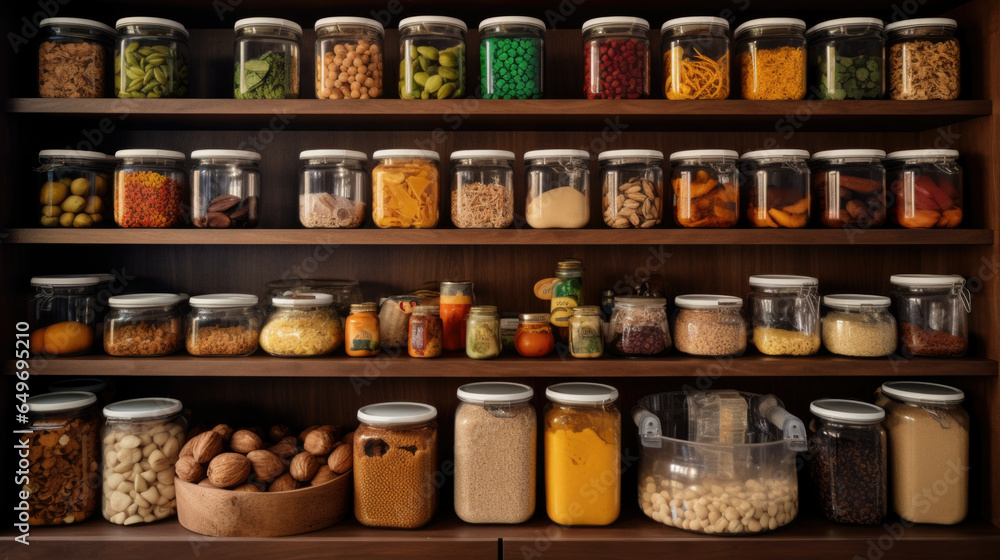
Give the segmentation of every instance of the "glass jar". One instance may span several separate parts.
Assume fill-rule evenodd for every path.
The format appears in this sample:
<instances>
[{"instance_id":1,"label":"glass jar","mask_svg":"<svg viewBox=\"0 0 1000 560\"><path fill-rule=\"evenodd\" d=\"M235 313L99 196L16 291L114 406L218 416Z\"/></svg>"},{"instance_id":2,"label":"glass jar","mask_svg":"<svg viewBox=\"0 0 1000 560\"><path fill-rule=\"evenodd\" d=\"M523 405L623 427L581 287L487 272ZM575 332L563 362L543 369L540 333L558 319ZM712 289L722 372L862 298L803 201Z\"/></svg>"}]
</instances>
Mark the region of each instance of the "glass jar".
<instances>
[{"instance_id":1,"label":"glass jar","mask_svg":"<svg viewBox=\"0 0 1000 560\"><path fill-rule=\"evenodd\" d=\"M887 157L888 179L893 197L891 216L897 225L908 228L955 228L961 224L963 216L962 202L963 172L957 161L959 154L958 150L925 149L890 152Z\"/></svg>"},{"instance_id":2,"label":"glass jar","mask_svg":"<svg viewBox=\"0 0 1000 560\"><path fill-rule=\"evenodd\" d=\"M96 408L97 396L88 392L60 392L37 395L27 399L28 415L27 435L18 442L22 445L27 439L27 455L20 455L29 465L18 470L21 493L27 492L27 524L32 525L60 525L76 523L89 518L97 507L98 467L101 459L98 436L101 421Z\"/></svg>"},{"instance_id":3,"label":"glass jar","mask_svg":"<svg viewBox=\"0 0 1000 560\"><path fill-rule=\"evenodd\" d=\"M495 382L469 383L458 388L457 395L460 402L455 412L454 457L454 508L459 518L468 523L515 524L529 520L535 512L535 487L537 428L535 409L531 402L535 392L529 386L515 383Z\"/></svg>"},{"instance_id":4,"label":"glass jar","mask_svg":"<svg viewBox=\"0 0 1000 560\"><path fill-rule=\"evenodd\" d=\"M384 90L384 26L374 19L354 17L328 17L316 21L314 27L316 35L315 50L316 55L315 90L317 99L373 99L382 97Z\"/></svg>"},{"instance_id":5,"label":"glass jar","mask_svg":"<svg viewBox=\"0 0 1000 560\"><path fill-rule=\"evenodd\" d=\"M763 354L775 356L785 355L802 356L814 355L821 347L820 326L820 299L818 295L818 279L805 276L776 275L756 275L749 278L751 291L749 299L753 345Z\"/></svg>"},{"instance_id":6,"label":"glass jar","mask_svg":"<svg viewBox=\"0 0 1000 560\"><path fill-rule=\"evenodd\" d=\"M675 223L680 226L694 228L728 228L737 225L739 217L739 184L736 164L738 153L731 150L689 150L671 154L674 216Z\"/></svg>"},{"instance_id":7,"label":"glass jar","mask_svg":"<svg viewBox=\"0 0 1000 560\"><path fill-rule=\"evenodd\" d=\"M76 355L85 353L92 347L96 332L95 326L98 321L98 292L114 278L106 274L87 275L58 275L33 277L30 282L36 293L31 301L29 321L33 329L29 338L29 347L33 353L47 357Z\"/></svg>"},{"instance_id":8,"label":"glass jar","mask_svg":"<svg viewBox=\"0 0 1000 560\"><path fill-rule=\"evenodd\" d=\"M298 99L300 82L299 67L299 53L302 34L301 25L285 19L265 17L255 17L237 20L234 26L236 38L234 46L234 99Z\"/></svg>"},{"instance_id":9,"label":"glass jar","mask_svg":"<svg viewBox=\"0 0 1000 560\"><path fill-rule=\"evenodd\" d=\"M658 225L662 221L663 199L663 153L655 150L614 150L599 153L598 160L600 164L602 183L602 205L604 221L610 228L648 228Z\"/></svg>"},{"instance_id":10,"label":"glass jar","mask_svg":"<svg viewBox=\"0 0 1000 560\"><path fill-rule=\"evenodd\" d=\"M672 347L666 312L666 302L665 298L634 296L615 297L614 310L611 317L607 344L613 352L619 355L631 357L658 356L669 352Z\"/></svg>"},{"instance_id":11,"label":"glass jar","mask_svg":"<svg viewBox=\"0 0 1000 560\"><path fill-rule=\"evenodd\" d=\"M291 279L271 281L265 284L266 292L264 314L270 314L273 310L272 300L276 297L286 297L301 293L309 293L316 292L330 295L333 299L333 307L342 323L350 313L350 305L364 302L364 296L357 280L347 279L328 279L295 278Z\"/></svg>"},{"instance_id":12,"label":"glass jar","mask_svg":"<svg viewBox=\"0 0 1000 560\"><path fill-rule=\"evenodd\" d=\"M946 18L907 19L886 25L888 53L889 95L892 100L951 100L959 98L961 82L961 55L959 42L955 36L957 21Z\"/></svg>"},{"instance_id":13,"label":"glass jar","mask_svg":"<svg viewBox=\"0 0 1000 560\"><path fill-rule=\"evenodd\" d=\"M544 97L544 56L545 24L540 18L509 16L484 19L479 25L480 45L479 51L481 84L481 94L484 99L540 99Z\"/></svg>"},{"instance_id":14,"label":"glass jar","mask_svg":"<svg viewBox=\"0 0 1000 560\"><path fill-rule=\"evenodd\" d=\"M465 349L468 357L475 359L490 359L499 356L501 349L501 341L500 324L496 306L475 306L471 308L467 320Z\"/></svg>"},{"instance_id":15,"label":"glass jar","mask_svg":"<svg viewBox=\"0 0 1000 560\"><path fill-rule=\"evenodd\" d=\"M420 16L405 18L399 22L400 70L399 94L401 99L448 99L465 97L466 71L466 38L467 26L462 20L441 16Z\"/></svg>"},{"instance_id":16,"label":"glass jar","mask_svg":"<svg viewBox=\"0 0 1000 560\"><path fill-rule=\"evenodd\" d=\"M673 100L702 99L727 99L730 91L730 58L729 21L720 17L684 17L666 21L661 28L661 40L665 99Z\"/></svg>"},{"instance_id":17,"label":"glass jar","mask_svg":"<svg viewBox=\"0 0 1000 560\"><path fill-rule=\"evenodd\" d=\"M36 170L39 187L40 224L45 227L71 227L82 228L109 225L111 216L112 200L109 187L112 183L111 171L115 160L108 155L98 152L66 150L41 150L38 156L40 164Z\"/></svg>"},{"instance_id":18,"label":"glass jar","mask_svg":"<svg viewBox=\"0 0 1000 560\"><path fill-rule=\"evenodd\" d=\"M561 525L609 525L619 517L621 495L620 464L621 440L621 415L615 403L618 398L618 390L611 386L594 383L563 383L547 387L546 396L549 400L544 409L545 486L547 514L552 521Z\"/></svg>"},{"instance_id":19,"label":"glass jar","mask_svg":"<svg viewBox=\"0 0 1000 560\"><path fill-rule=\"evenodd\" d=\"M439 315L439 306L423 305L417 305L411 313L408 324L408 337L407 347L409 356L416 358L432 358L440 356L443 351L443 330L442 321Z\"/></svg>"},{"instance_id":20,"label":"glass jar","mask_svg":"<svg viewBox=\"0 0 1000 560\"><path fill-rule=\"evenodd\" d=\"M555 346L555 340L549 313L524 313L519 316L518 325L514 339L514 347L521 356L533 358L546 356L552 352Z\"/></svg>"},{"instance_id":21,"label":"glass jar","mask_svg":"<svg viewBox=\"0 0 1000 560\"><path fill-rule=\"evenodd\" d=\"M971 311L971 296L963 277L956 275L900 274L891 276L891 295L898 324L901 349L904 355L915 356L961 357L967 352L969 343L968 328L968 315Z\"/></svg>"},{"instance_id":22,"label":"glass jar","mask_svg":"<svg viewBox=\"0 0 1000 560\"><path fill-rule=\"evenodd\" d=\"M108 299L110 310L104 319L104 350L108 355L133 357L160 356L172 354L184 346L184 329L181 306L188 298L187 294L165 293L146 293L114 296Z\"/></svg>"},{"instance_id":23,"label":"glass jar","mask_svg":"<svg viewBox=\"0 0 1000 560\"><path fill-rule=\"evenodd\" d=\"M571 258L559 261L555 272L556 276L551 285L550 314L550 320L553 325L558 328L559 339L564 342L568 337L569 318L573 315L574 308L584 303L582 285L583 266L581 259Z\"/></svg>"},{"instance_id":24,"label":"glass jar","mask_svg":"<svg viewBox=\"0 0 1000 560\"><path fill-rule=\"evenodd\" d=\"M894 511L902 518L915 523L928 523L951 525L961 522L967 516L969 496L969 442L970 418L961 405L964 399L964 392L954 387L925 382L893 381L883 383L875 403L885 409L886 417L884 424L888 435L891 489L890 494Z\"/></svg>"},{"instance_id":25,"label":"glass jar","mask_svg":"<svg viewBox=\"0 0 1000 560\"><path fill-rule=\"evenodd\" d=\"M420 305L420 297L412 294L386 297L380 300L379 316L380 342L382 348L403 349L407 347L409 336L409 320L414 309Z\"/></svg>"},{"instance_id":26,"label":"glass jar","mask_svg":"<svg viewBox=\"0 0 1000 560\"><path fill-rule=\"evenodd\" d=\"M455 282L441 282L439 292L439 308L443 332L443 349L448 350L464 350L466 338L466 320L472 307L474 298L473 283L468 281L459 281Z\"/></svg>"},{"instance_id":27,"label":"glass jar","mask_svg":"<svg viewBox=\"0 0 1000 560\"><path fill-rule=\"evenodd\" d=\"M111 51L116 32L110 27L98 21L77 18L57 17L43 19L39 24L42 40L38 47L38 96L44 98L103 98L106 93L106 79L110 74L107 59L111 57Z\"/></svg>"},{"instance_id":28,"label":"glass jar","mask_svg":"<svg viewBox=\"0 0 1000 560\"><path fill-rule=\"evenodd\" d=\"M258 297L253 295L223 293L191 297L189 303L191 310L187 317L186 340L186 348L189 354L196 356L219 356L232 357L249 356L257 350L261 327L261 317L257 309Z\"/></svg>"},{"instance_id":29,"label":"glass jar","mask_svg":"<svg viewBox=\"0 0 1000 560\"><path fill-rule=\"evenodd\" d=\"M832 228L858 228L865 229L883 226L886 216L886 172L882 164L885 154L883 150L832 150L815 153L810 160L813 170L811 177L813 195L821 225Z\"/></svg>"},{"instance_id":30,"label":"glass jar","mask_svg":"<svg viewBox=\"0 0 1000 560\"><path fill-rule=\"evenodd\" d=\"M807 162L810 152L803 150L762 150L745 153L741 158L742 168L745 178L747 198L747 218L754 227L788 228L802 228L808 225L810 214L810 172Z\"/></svg>"},{"instance_id":31,"label":"glass jar","mask_svg":"<svg viewBox=\"0 0 1000 560\"><path fill-rule=\"evenodd\" d=\"M842 18L823 22L809 29L806 34L808 45L810 84L811 91L820 99L826 100L865 99L881 99L885 92L885 79L883 22L878 18Z\"/></svg>"},{"instance_id":32,"label":"glass jar","mask_svg":"<svg viewBox=\"0 0 1000 560\"><path fill-rule=\"evenodd\" d=\"M182 414L183 405L180 401L168 398L141 398L112 403L104 408L105 423L101 431L103 446L103 489L102 512L105 519L119 525L138 525L157 521L176 515L176 503L174 482L175 474L174 466L184 445L188 422Z\"/></svg>"},{"instance_id":33,"label":"glass jar","mask_svg":"<svg viewBox=\"0 0 1000 560\"><path fill-rule=\"evenodd\" d=\"M367 216L370 196L368 175L364 168L367 158L364 153L350 150L305 150L299 154L303 163L299 179L299 218L302 225L308 228L357 228L363 225Z\"/></svg>"},{"instance_id":34,"label":"glass jar","mask_svg":"<svg viewBox=\"0 0 1000 560\"><path fill-rule=\"evenodd\" d=\"M117 98L176 98L188 96L190 81L188 38L189 34L182 24L168 19L149 17L130 17L119 19L116 23L117 40L114 55L114 84Z\"/></svg>"},{"instance_id":35,"label":"glass jar","mask_svg":"<svg viewBox=\"0 0 1000 560\"><path fill-rule=\"evenodd\" d=\"M354 515L365 526L410 529L422 526L430 521L437 507L438 487L436 483L438 426L435 420L437 416L437 408L425 404L402 402L393 402L367 405L358 410L357 417L360 423L354 434L353 445Z\"/></svg>"},{"instance_id":36,"label":"glass jar","mask_svg":"<svg viewBox=\"0 0 1000 560\"><path fill-rule=\"evenodd\" d=\"M524 153L527 195L525 215L527 223L533 228L584 228L589 221L589 153L583 150L536 150Z\"/></svg>"},{"instance_id":37,"label":"glass jar","mask_svg":"<svg viewBox=\"0 0 1000 560\"><path fill-rule=\"evenodd\" d=\"M897 330L895 318L888 311L891 301L887 296L845 295L825 295L822 301L826 309L821 321L821 330L824 347L833 354L855 357L883 357L895 353L897 342Z\"/></svg>"},{"instance_id":38,"label":"glass jar","mask_svg":"<svg viewBox=\"0 0 1000 560\"><path fill-rule=\"evenodd\" d=\"M603 17L589 20L583 24L584 94L588 99L637 99L650 97L650 61L648 33L650 24L644 19L632 17Z\"/></svg>"},{"instance_id":39,"label":"glass jar","mask_svg":"<svg viewBox=\"0 0 1000 560\"><path fill-rule=\"evenodd\" d=\"M348 356L357 357L375 356L381 351L379 321L376 304L372 302L351 305L350 314L347 318L345 326L345 348Z\"/></svg>"},{"instance_id":40,"label":"glass jar","mask_svg":"<svg viewBox=\"0 0 1000 560\"><path fill-rule=\"evenodd\" d=\"M749 100L800 100L805 98L807 91L807 56L805 32L807 26L803 20L791 18L765 18L745 22L736 29L734 36L736 42L740 69L742 98Z\"/></svg>"},{"instance_id":41,"label":"glass jar","mask_svg":"<svg viewBox=\"0 0 1000 560\"><path fill-rule=\"evenodd\" d=\"M194 225L201 228L255 228L259 221L260 179L259 163L261 159L260 153L240 150L218 150L211 149L192 151L190 159L198 161L191 172L191 218Z\"/></svg>"},{"instance_id":42,"label":"glass jar","mask_svg":"<svg viewBox=\"0 0 1000 560\"><path fill-rule=\"evenodd\" d=\"M573 309L573 314L569 319L568 347L571 355L575 358L600 358L603 354L604 339L603 328L599 306L578 306Z\"/></svg>"},{"instance_id":43,"label":"glass jar","mask_svg":"<svg viewBox=\"0 0 1000 560\"><path fill-rule=\"evenodd\" d=\"M517 353L516 344L516 335L519 325L519 317L516 313L511 316L511 311L503 314L500 319L500 331L502 350L503 354L513 354Z\"/></svg>"},{"instance_id":44,"label":"glass jar","mask_svg":"<svg viewBox=\"0 0 1000 560\"><path fill-rule=\"evenodd\" d=\"M328 294L316 292L297 292L284 297L274 297L271 302L274 308L266 320L260 334L260 347L269 354L280 357L306 357L326 355L334 352L344 344L344 328L337 312L333 307L333 297Z\"/></svg>"},{"instance_id":45,"label":"glass jar","mask_svg":"<svg viewBox=\"0 0 1000 560\"><path fill-rule=\"evenodd\" d=\"M673 319L673 342L678 350L687 354L697 356L739 356L745 352L748 338L746 322L742 312L743 299L738 297L717 295L685 295L676 297L674 301L677 310Z\"/></svg>"},{"instance_id":46,"label":"glass jar","mask_svg":"<svg viewBox=\"0 0 1000 560\"><path fill-rule=\"evenodd\" d=\"M375 225L381 228L432 228L436 226L439 218L439 178L438 163L440 158L437 152L424 150L393 149L376 151L372 157L379 163L372 171L372 217Z\"/></svg>"},{"instance_id":47,"label":"glass jar","mask_svg":"<svg viewBox=\"0 0 1000 560\"><path fill-rule=\"evenodd\" d=\"M511 165L515 157L513 152L500 150L463 150L452 153L451 215L452 223L459 228L506 228L513 222L513 172Z\"/></svg>"},{"instance_id":48,"label":"glass jar","mask_svg":"<svg viewBox=\"0 0 1000 560\"><path fill-rule=\"evenodd\" d=\"M187 199L187 173L184 167L185 157L183 153L169 150L143 149L118 150L115 155L120 162L115 172L114 185L114 221L121 227L142 227L165 228L181 224Z\"/></svg>"}]
</instances>

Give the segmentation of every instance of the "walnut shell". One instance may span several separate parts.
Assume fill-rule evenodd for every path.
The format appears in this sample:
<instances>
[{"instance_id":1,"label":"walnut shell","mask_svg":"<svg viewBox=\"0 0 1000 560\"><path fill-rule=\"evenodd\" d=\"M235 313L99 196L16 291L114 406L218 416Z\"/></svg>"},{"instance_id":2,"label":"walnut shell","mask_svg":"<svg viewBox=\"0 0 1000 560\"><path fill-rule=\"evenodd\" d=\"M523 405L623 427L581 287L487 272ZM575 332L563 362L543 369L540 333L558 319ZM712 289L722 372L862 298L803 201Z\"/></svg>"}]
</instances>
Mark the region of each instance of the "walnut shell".
<instances>
[{"instance_id":1,"label":"walnut shell","mask_svg":"<svg viewBox=\"0 0 1000 560\"><path fill-rule=\"evenodd\" d=\"M236 486L245 482L251 474L252 466L251 461L245 456L238 453L223 453L216 456L209 464L207 471L208 480L217 487L223 488Z\"/></svg>"},{"instance_id":2,"label":"walnut shell","mask_svg":"<svg viewBox=\"0 0 1000 560\"><path fill-rule=\"evenodd\" d=\"M294 490L299 487L299 482L292 477L290 473L285 473L273 481L268 488L268 492L280 492Z\"/></svg>"},{"instance_id":3,"label":"walnut shell","mask_svg":"<svg viewBox=\"0 0 1000 560\"><path fill-rule=\"evenodd\" d=\"M315 475L321 463L315 456L308 452L303 452L294 456L289 467L289 472L294 479L304 482L311 480Z\"/></svg>"},{"instance_id":4,"label":"walnut shell","mask_svg":"<svg viewBox=\"0 0 1000 560\"><path fill-rule=\"evenodd\" d=\"M285 472L287 467L287 463L272 452L265 450L253 450L246 455L251 464L256 480L268 482L275 479Z\"/></svg>"},{"instance_id":5,"label":"walnut shell","mask_svg":"<svg viewBox=\"0 0 1000 560\"><path fill-rule=\"evenodd\" d=\"M233 428L226 424L219 424L211 430L218 433L222 436L224 442L228 443L231 439L234 432Z\"/></svg>"},{"instance_id":6,"label":"walnut shell","mask_svg":"<svg viewBox=\"0 0 1000 560\"><path fill-rule=\"evenodd\" d=\"M223 451L223 436L219 433L215 431L208 431L200 435L192 451L192 458L199 463L206 463Z\"/></svg>"},{"instance_id":7,"label":"walnut shell","mask_svg":"<svg viewBox=\"0 0 1000 560\"><path fill-rule=\"evenodd\" d=\"M353 451L352 447L344 443L340 443L333 449L328 458L327 464L332 471L338 475L348 472L353 467Z\"/></svg>"},{"instance_id":8,"label":"walnut shell","mask_svg":"<svg viewBox=\"0 0 1000 560\"><path fill-rule=\"evenodd\" d=\"M239 453L246 454L252 451L260 449L264 446L261 437L252 431L248 430L239 430L234 433L230 441L230 446L233 451Z\"/></svg>"},{"instance_id":9,"label":"walnut shell","mask_svg":"<svg viewBox=\"0 0 1000 560\"><path fill-rule=\"evenodd\" d=\"M311 432L307 435L303 445L305 450L316 456L323 456L328 454L333 450L334 444L337 440L332 437L329 431L317 429Z\"/></svg>"},{"instance_id":10,"label":"walnut shell","mask_svg":"<svg viewBox=\"0 0 1000 560\"><path fill-rule=\"evenodd\" d=\"M279 424L271 427L268 434L270 439L273 443L277 443L287 436L291 435L291 430L288 426Z\"/></svg>"},{"instance_id":11,"label":"walnut shell","mask_svg":"<svg viewBox=\"0 0 1000 560\"><path fill-rule=\"evenodd\" d=\"M267 450L283 459L290 459L300 452L297 446L285 443L278 443L268 448Z\"/></svg>"},{"instance_id":12,"label":"walnut shell","mask_svg":"<svg viewBox=\"0 0 1000 560\"><path fill-rule=\"evenodd\" d=\"M298 447L299 441L297 437L293 436L286 436L277 442L277 444L287 444Z\"/></svg>"},{"instance_id":13,"label":"walnut shell","mask_svg":"<svg viewBox=\"0 0 1000 560\"><path fill-rule=\"evenodd\" d=\"M324 464L319 466L316 473L308 485L313 486L317 486L331 481L338 476L330 469L328 465Z\"/></svg>"},{"instance_id":14,"label":"walnut shell","mask_svg":"<svg viewBox=\"0 0 1000 560\"><path fill-rule=\"evenodd\" d=\"M205 476L205 468L191 456L179 457L175 465L175 475L182 480L187 482L196 483L202 480Z\"/></svg>"}]
</instances>

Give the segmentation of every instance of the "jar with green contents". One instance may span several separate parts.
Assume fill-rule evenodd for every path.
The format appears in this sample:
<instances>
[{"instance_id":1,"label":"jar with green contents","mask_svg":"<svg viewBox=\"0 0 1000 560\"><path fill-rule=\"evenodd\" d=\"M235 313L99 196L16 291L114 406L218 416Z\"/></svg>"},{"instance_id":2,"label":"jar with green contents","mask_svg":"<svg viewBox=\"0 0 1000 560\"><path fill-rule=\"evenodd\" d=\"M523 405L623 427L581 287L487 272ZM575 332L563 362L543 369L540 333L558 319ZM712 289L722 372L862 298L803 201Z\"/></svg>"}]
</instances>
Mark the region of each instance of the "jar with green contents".
<instances>
[{"instance_id":1,"label":"jar with green contents","mask_svg":"<svg viewBox=\"0 0 1000 560\"><path fill-rule=\"evenodd\" d=\"M603 332L599 306L579 306L574 309L573 316L569 318L569 344L570 354L575 358L600 358L603 354Z\"/></svg>"},{"instance_id":2,"label":"jar with green contents","mask_svg":"<svg viewBox=\"0 0 1000 560\"><path fill-rule=\"evenodd\" d=\"M541 99L544 92L544 45L545 23L537 18L510 16L490 18L482 21L479 27L480 45L481 95L484 99Z\"/></svg>"},{"instance_id":3,"label":"jar with green contents","mask_svg":"<svg viewBox=\"0 0 1000 560\"><path fill-rule=\"evenodd\" d=\"M116 21L117 40L114 56L114 84L117 98L144 98L183 97L188 94L190 82L188 63L189 58L188 39L189 33L183 25L173 20L150 17L128 17Z\"/></svg>"},{"instance_id":4,"label":"jar with green contents","mask_svg":"<svg viewBox=\"0 0 1000 560\"><path fill-rule=\"evenodd\" d=\"M468 357L475 359L489 359L499 356L501 349L500 325L496 306L486 305L482 306L473 306L467 318L466 337L465 349Z\"/></svg>"},{"instance_id":5,"label":"jar with green contents","mask_svg":"<svg viewBox=\"0 0 1000 560\"><path fill-rule=\"evenodd\" d=\"M810 86L813 93L823 100L866 99L880 99L885 92L883 22L876 18L844 18L823 22L811 28L806 34L808 46Z\"/></svg>"},{"instance_id":6,"label":"jar with green contents","mask_svg":"<svg viewBox=\"0 0 1000 560\"><path fill-rule=\"evenodd\" d=\"M573 309L583 303L582 284L583 266L580 259L571 258L558 261L556 272L556 278L552 285L552 293L550 309L552 324L560 329L560 340L566 341L568 337L569 318L573 315Z\"/></svg>"},{"instance_id":7,"label":"jar with green contents","mask_svg":"<svg viewBox=\"0 0 1000 560\"><path fill-rule=\"evenodd\" d=\"M299 52L302 33L301 25L285 19L265 17L239 19L234 26L236 37L234 52L234 99L293 99L299 97Z\"/></svg>"},{"instance_id":8,"label":"jar with green contents","mask_svg":"<svg viewBox=\"0 0 1000 560\"><path fill-rule=\"evenodd\" d=\"M441 16L422 16L402 19L399 26L400 53L399 94L401 99L440 99L461 98L465 96L465 42L467 25L459 19Z\"/></svg>"}]
</instances>

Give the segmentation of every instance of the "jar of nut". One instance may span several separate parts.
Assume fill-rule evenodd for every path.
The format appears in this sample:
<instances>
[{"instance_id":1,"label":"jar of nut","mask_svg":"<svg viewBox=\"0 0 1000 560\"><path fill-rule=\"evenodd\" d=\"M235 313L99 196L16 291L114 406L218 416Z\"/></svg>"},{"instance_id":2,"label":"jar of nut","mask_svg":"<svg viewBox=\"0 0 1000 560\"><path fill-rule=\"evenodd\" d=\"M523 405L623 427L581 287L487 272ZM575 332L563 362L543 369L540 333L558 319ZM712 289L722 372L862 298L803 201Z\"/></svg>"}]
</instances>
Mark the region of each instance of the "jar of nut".
<instances>
[{"instance_id":1,"label":"jar of nut","mask_svg":"<svg viewBox=\"0 0 1000 560\"><path fill-rule=\"evenodd\" d=\"M259 223L260 176L259 163L262 157L257 152L238 150L222 150L208 149L192 151L191 158L197 162L191 172L191 218L194 225L201 228L253 228Z\"/></svg>"},{"instance_id":2,"label":"jar of nut","mask_svg":"<svg viewBox=\"0 0 1000 560\"><path fill-rule=\"evenodd\" d=\"M741 170L744 174L747 185L746 193L748 198L746 214L748 221L755 227L788 228L802 228L808 225L810 214L810 172L808 164L809 152L804 150L761 150L744 153L741 158Z\"/></svg>"},{"instance_id":3,"label":"jar of nut","mask_svg":"<svg viewBox=\"0 0 1000 560\"><path fill-rule=\"evenodd\" d=\"M44 98L101 98L105 96L110 54L115 35L114 29L100 22L86 19L58 17L43 19L39 24L42 40L38 48L38 94Z\"/></svg>"},{"instance_id":4,"label":"jar of nut","mask_svg":"<svg viewBox=\"0 0 1000 560\"><path fill-rule=\"evenodd\" d=\"M598 155L602 179L602 207L605 224L613 228L649 228L659 224L662 218L663 202L663 153L656 150L614 150L602 152Z\"/></svg>"},{"instance_id":5,"label":"jar of nut","mask_svg":"<svg viewBox=\"0 0 1000 560\"><path fill-rule=\"evenodd\" d=\"M401 99L448 99L465 97L466 65L465 61L467 25L460 19L441 16L419 16L402 19L399 24L400 57L399 94Z\"/></svg>"},{"instance_id":6,"label":"jar of nut","mask_svg":"<svg viewBox=\"0 0 1000 560\"><path fill-rule=\"evenodd\" d=\"M261 318L256 306L258 301L257 296L245 294L212 294L193 297L189 300L191 310L187 318L186 348L189 353L196 356L248 356L257 350L261 324Z\"/></svg>"},{"instance_id":7,"label":"jar of nut","mask_svg":"<svg viewBox=\"0 0 1000 560\"><path fill-rule=\"evenodd\" d=\"M329 17L315 21L316 44L316 77L315 90L317 99L361 99L378 98L383 95L384 59L384 29L381 23L372 19L356 17Z\"/></svg>"},{"instance_id":8,"label":"jar of nut","mask_svg":"<svg viewBox=\"0 0 1000 560\"><path fill-rule=\"evenodd\" d=\"M726 228L733 227L738 223L739 195L739 183L736 165L738 152L730 150L688 150L671 154L670 159L673 169L671 181L674 193L673 205L675 222L678 226L689 228Z\"/></svg>"},{"instance_id":9,"label":"jar of nut","mask_svg":"<svg viewBox=\"0 0 1000 560\"><path fill-rule=\"evenodd\" d=\"M65 150L43 150L39 152L40 166L36 169L39 186L40 224L45 227L70 227L81 228L106 226L110 223L112 203L111 190L114 158L100 152Z\"/></svg>"},{"instance_id":10,"label":"jar of nut","mask_svg":"<svg viewBox=\"0 0 1000 560\"><path fill-rule=\"evenodd\" d=\"M810 161L812 169L812 193L820 223L827 227L834 228L850 227L864 229L883 226L886 218L886 171L882 163L886 156L885 151L874 149L824 150L813 155Z\"/></svg>"},{"instance_id":11,"label":"jar of nut","mask_svg":"<svg viewBox=\"0 0 1000 560\"><path fill-rule=\"evenodd\" d=\"M299 63L299 54L302 31L301 25L289 20L269 17L254 17L237 20L234 27L236 36L234 48L234 98L239 99L298 99L300 82Z\"/></svg>"},{"instance_id":12,"label":"jar of nut","mask_svg":"<svg viewBox=\"0 0 1000 560\"><path fill-rule=\"evenodd\" d=\"M181 304L188 299L187 294L165 293L147 293L115 296L108 299L110 310L104 320L104 349L109 355L134 357L145 356L164 356L175 352L184 346Z\"/></svg>"}]
</instances>

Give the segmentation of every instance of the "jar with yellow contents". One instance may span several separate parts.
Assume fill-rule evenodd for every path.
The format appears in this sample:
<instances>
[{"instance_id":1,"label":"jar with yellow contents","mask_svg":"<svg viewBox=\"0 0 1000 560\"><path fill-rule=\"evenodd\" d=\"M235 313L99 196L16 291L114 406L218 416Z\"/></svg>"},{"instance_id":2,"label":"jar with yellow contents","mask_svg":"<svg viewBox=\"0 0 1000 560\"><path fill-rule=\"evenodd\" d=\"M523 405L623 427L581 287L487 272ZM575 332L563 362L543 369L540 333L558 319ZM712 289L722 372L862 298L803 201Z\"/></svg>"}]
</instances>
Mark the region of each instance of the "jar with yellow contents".
<instances>
[{"instance_id":1,"label":"jar with yellow contents","mask_svg":"<svg viewBox=\"0 0 1000 560\"><path fill-rule=\"evenodd\" d=\"M432 228L437 225L439 217L439 154L435 151L403 149L377 150L372 157L379 163L372 171L372 220L379 228Z\"/></svg>"},{"instance_id":2,"label":"jar with yellow contents","mask_svg":"<svg viewBox=\"0 0 1000 560\"><path fill-rule=\"evenodd\" d=\"M371 302L350 305L350 313L345 324L345 348L347 356L358 357L376 356L380 351L380 329L376 303Z\"/></svg>"}]
</instances>

